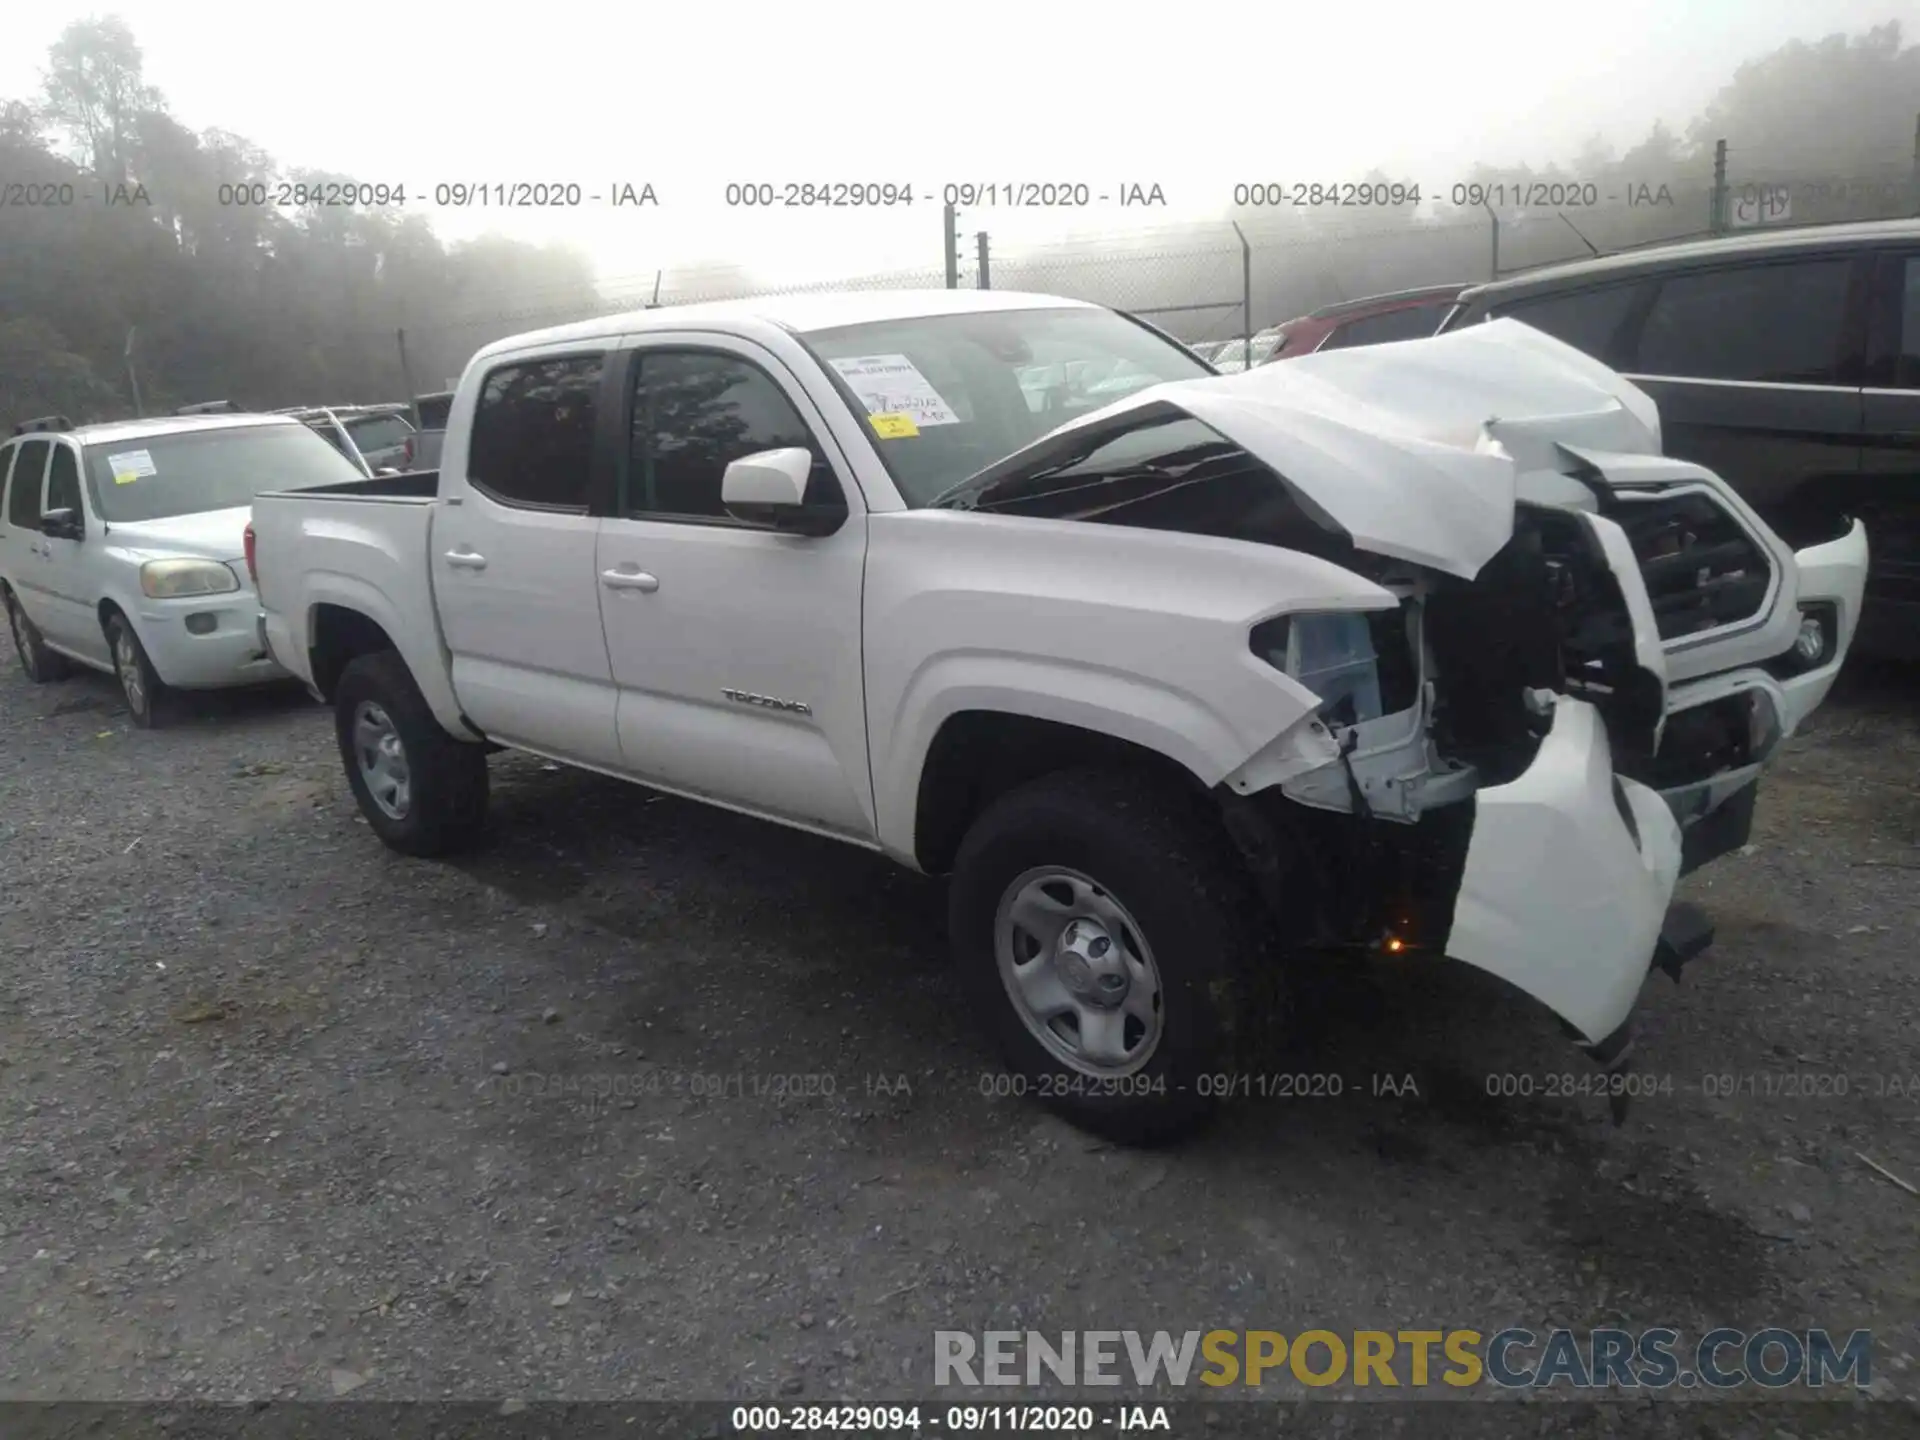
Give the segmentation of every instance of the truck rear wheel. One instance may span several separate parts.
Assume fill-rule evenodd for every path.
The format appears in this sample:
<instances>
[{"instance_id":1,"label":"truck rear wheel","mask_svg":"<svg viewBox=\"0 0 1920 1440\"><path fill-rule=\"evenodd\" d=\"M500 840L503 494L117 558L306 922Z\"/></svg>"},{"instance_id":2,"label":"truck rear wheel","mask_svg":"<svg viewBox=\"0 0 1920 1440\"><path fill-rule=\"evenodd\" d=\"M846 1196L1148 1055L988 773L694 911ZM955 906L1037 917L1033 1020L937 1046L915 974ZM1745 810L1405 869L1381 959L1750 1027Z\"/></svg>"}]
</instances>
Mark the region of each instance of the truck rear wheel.
<instances>
[{"instance_id":1,"label":"truck rear wheel","mask_svg":"<svg viewBox=\"0 0 1920 1440\"><path fill-rule=\"evenodd\" d=\"M1225 836L1198 799L1148 777L1080 769L1047 776L1000 797L976 821L959 848L950 895L949 928L963 982L1009 1065L1008 1092L1032 1096L1083 1128L1124 1143L1157 1144L1197 1129L1212 1113L1219 1075L1231 1061L1246 969L1269 944L1245 872Z\"/></svg>"},{"instance_id":2,"label":"truck rear wheel","mask_svg":"<svg viewBox=\"0 0 1920 1440\"><path fill-rule=\"evenodd\" d=\"M347 665L335 687L336 735L350 787L368 823L388 847L413 856L435 857L471 847L483 835L489 790L486 754L481 746L456 740L441 726L397 651L388 650L358 657Z\"/></svg>"}]
</instances>

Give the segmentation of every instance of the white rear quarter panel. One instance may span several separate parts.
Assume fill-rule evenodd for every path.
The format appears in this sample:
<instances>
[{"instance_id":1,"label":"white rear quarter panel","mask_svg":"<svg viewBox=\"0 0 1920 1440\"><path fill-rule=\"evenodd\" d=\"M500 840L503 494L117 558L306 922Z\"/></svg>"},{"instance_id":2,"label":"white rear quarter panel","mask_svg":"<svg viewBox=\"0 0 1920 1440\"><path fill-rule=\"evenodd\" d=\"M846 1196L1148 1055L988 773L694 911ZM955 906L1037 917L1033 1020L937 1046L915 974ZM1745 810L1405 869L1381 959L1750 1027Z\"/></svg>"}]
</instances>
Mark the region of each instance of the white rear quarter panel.
<instances>
[{"instance_id":1,"label":"white rear quarter panel","mask_svg":"<svg viewBox=\"0 0 1920 1440\"><path fill-rule=\"evenodd\" d=\"M412 501L359 498L304 498L297 494L260 496L253 505L259 590L274 656L301 678L312 680L308 653L314 641L319 606L330 603L358 612L380 625L397 648L441 724L454 734L465 734L438 633L427 558L434 504Z\"/></svg>"}]
</instances>

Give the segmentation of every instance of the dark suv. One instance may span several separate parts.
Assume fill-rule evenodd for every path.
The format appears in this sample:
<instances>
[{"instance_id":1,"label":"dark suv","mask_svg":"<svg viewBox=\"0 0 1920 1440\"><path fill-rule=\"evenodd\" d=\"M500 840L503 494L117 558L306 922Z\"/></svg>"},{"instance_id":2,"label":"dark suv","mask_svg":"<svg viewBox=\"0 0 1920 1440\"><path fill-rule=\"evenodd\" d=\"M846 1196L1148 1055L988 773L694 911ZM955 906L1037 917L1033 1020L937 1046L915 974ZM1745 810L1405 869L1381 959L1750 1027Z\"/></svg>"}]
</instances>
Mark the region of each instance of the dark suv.
<instances>
[{"instance_id":1,"label":"dark suv","mask_svg":"<svg viewBox=\"0 0 1920 1440\"><path fill-rule=\"evenodd\" d=\"M1873 557L1857 650L1920 659L1920 290L1920 219L1793 229L1631 251L1539 270L1465 291L1441 329L1503 316L1519 319L1580 348L1633 379L1656 400L1667 452L1713 469L1731 483L1791 545L1801 548L1844 533L1849 516L1864 520Z\"/></svg>"}]
</instances>

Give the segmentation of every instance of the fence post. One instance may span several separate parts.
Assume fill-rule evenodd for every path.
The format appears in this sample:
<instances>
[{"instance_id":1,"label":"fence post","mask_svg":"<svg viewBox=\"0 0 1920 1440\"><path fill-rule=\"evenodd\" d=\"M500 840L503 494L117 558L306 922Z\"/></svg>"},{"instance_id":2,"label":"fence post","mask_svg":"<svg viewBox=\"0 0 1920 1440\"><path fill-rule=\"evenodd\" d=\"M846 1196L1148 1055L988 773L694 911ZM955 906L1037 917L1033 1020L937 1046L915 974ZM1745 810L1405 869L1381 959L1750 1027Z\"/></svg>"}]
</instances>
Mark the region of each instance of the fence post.
<instances>
[{"instance_id":1,"label":"fence post","mask_svg":"<svg viewBox=\"0 0 1920 1440\"><path fill-rule=\"evenodd\" d=\"M989 234L985 230L976 233L978 274L977 289L990 289L989 272Z\"/></svg>"},{"instance_id":2,"label":"fence post","mask_svg":"<svg viewBox=\"0 0 1920 1440\"><path fill-rule=\"evenodd\" d=\"M1500 240L1500 226L1497 213L1489 202L1483 200L1482 204L1489 216L1490 224L1490 280L1498 280L1500 273L1499 244Z\"/></svg>"},{"instance_id":3,"label":"fence post","mask_svg":"<svg viewBox=\"0 0 1920 1440\"><path fill-rule=\"evenodd\" d=\"M1912 214L1916 217L1920 217L1920 113L1916 113L1914 148L1912 163L1911 190Z\"/></svg>"},{"instance_id":4,"label":"fence post","mask_svg":"<svg viewBox=\"0 0 1920 1440\"><path fill-rule=\"evenodd\" d=\"M1250 244L1237 221L1232 221L1232 226L1239 240L1242 252L1243 288L1243 359L1246 363L1246 368L1251 368L1251 345L1253 329L1251 319L1252 303L1251 252Z\"/></svg>"},{"instance_id":5,"label":"fence post","mask_svg":"<svg viewBox=\"0 0 1920 1440\"><path fill-rule=\"evenodd\" d=\"M131 391L136 418L144 418L144 408L136 372L135 355L135 339L136 327L129 326L127 333L123 353L127 377Z\"/></svg>"},{"instance_id":6,"label":"fence post","mask_svg":"<svg viewBox=\"0 0 1920 1440\"><path fill-rule=\"evenodd\" d=\"M409 402L413 423L416 431L423 428L418 407L417 393L412 380L406 349L404 328L396 328L396 337L403 384L409 397Z\"/></svg>"},{"instance_id":7,"label":"fence post","mask_svg":"<svg viewBox=\"0 0 1920 1440\"><path fill-rule=\"evenodd\" d=\"M1711 233L1716 235L1723 234L1728 227L1727 184L1727 143L1725 139L1716 140L1710 208L1709 227Z\"/></svg>"},{"instance_id":8,"label":"fence post","mask_svg":"<svg viewBox=\"0 0 1920 1440\"><path fill-rule=\"evenodd\" d=\"M943 206L945 272L946 289L958 289L958 246L957 213L955 205L948 203Z\"/></svg>"}]
</instances>

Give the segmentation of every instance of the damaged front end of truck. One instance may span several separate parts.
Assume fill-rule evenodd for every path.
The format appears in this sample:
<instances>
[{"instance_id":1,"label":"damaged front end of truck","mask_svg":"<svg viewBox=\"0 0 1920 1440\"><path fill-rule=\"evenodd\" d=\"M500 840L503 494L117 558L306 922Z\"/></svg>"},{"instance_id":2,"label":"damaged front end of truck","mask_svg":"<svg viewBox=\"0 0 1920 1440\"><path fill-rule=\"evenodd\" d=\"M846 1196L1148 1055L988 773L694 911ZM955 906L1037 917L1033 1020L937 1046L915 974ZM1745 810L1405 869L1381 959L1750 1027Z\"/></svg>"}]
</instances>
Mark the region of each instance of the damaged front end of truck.
<instances>
[{"instance_id":1,"label":"damaged front end of truck","mask_svg":"<svg viewBox=\"0 0 1920 1440\"><path fill-rule=\"evenodd\" d=\"M1429 340L1318 355L1242 375L1160 385L1061 429L942 498L945 506L1216 536L1297 551L1351 570L1373 602L1330 612L1281 597L1246 636L1251 658L1292 678L1317 703L1217 783L1225 820L1288 938L1298 946L1446 955L1503 979L1549 1007L1603 1065L1625 1063L1632 1008L1650 967L1674 973L1712 940L1702 913L1672 899L1681 874L1745 842L1759 770L1826 693L1850 643L1866 567L1865 532L1795 555L1712 474L1660 454L1658 413L1642 391L1585 356L1516 322L1501 321Z\"/></svg>"}]
</instances>

